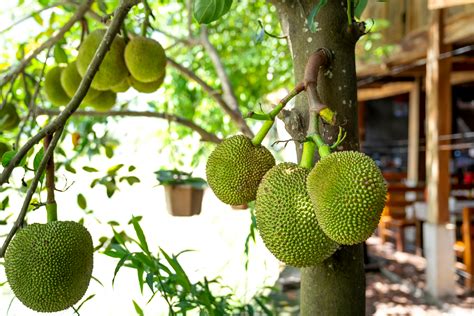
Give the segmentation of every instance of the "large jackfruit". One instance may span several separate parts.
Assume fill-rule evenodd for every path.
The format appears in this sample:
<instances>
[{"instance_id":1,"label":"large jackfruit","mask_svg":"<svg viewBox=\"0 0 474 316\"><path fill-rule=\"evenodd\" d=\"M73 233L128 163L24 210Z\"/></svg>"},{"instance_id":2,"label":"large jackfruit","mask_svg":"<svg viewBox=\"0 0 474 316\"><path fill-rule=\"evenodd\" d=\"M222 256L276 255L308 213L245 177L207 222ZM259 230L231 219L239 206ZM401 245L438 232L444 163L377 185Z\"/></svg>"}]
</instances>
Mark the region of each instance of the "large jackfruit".
<instances>
[{"instance_id":1,"label":"large jackfruit","mask_svg":"<svg viewBox=\"0 0 474 316\"><path fill-rule=\"evenodd\" d=\"M206 169L207 180L209 185L217 197L225 203L232 205L240 205L254 200L256 196L258 186L263 176L269 169L275 165L275 160L271 153L264 147L260 145L255 146L249 138L243 135L236 135L225 140L215 148L209 157L207 162Z\"/></svg>"},{"instance_id":2,"label":"large jackfruit","mask_svg":"<svg viewBox=\"0 0 474 316\"><path fill-rule=\"evenodd\" d=\"M14 105L10 103L6 103L3 107L0 108L0 131L4 131L11 130L15 128L19 125L20 121L20 118Z\"/></svg>"},{"instance_id":3,"label":"large jackfruit","mask_svg":"<svg viewBox=\"0 0 474 316\"><path fill-rule=\"evenodd\" d=\"M111 90L111 91L116 93L125 92L129 89L131 85L129 77L127 77L118 84L112 87Z\"/></svg>"},{"instance_id":4,"label":"large jackfruit","mask_svg":"<svg viewBox=\"0 0 474 316\"><path fill-rule=\"evenodd\" d=\"M333 153L321 159L309 174L307 180L307 189L314 206L318 222L325 233L332 239L340 244L349 245L360 243L370 237L378 225L385 201L387 191L384 179L378 167L371 158L362 153L353 151L345 151Z\"/></svg>"},{"instance_id":5,"label":"large jackfruit","mask_svg":"<svg viewBox=\"0 0 474 316\"><path fill-rule=\"evenodd\" d=\"M126 43L123 38L119 36L116 36L113 41L110 48L102 62L91 84L94 89L102 91L110 89L120 83L128 76L128 71L123 56ZM106 32L106 29L97 29L88 35L82 44L79 50L76 63L79 74L83 77L97 50Z\"/></svg>"},{"instance_id":6,"label":"large jackfruit","mask_svg":"<svg viewBox=\"0 0 474 316\"><path fill-rule=\"evenodd\" d=\"M124 54L125 62L130 73L136 80L145 83L157 81L165 73L166 59L165 51L160 43L152 39L140 36L137 36L128 42Z\"/></svg>"},{"instance_id":7,"label":"large jackfruit","mask_svg":"<svg viewBox=\"0 0 474 316\"><path fill-rule=\"evenodd\" d=\"M77 70L76 61L74 61L67 66L62 72L60 77L60 81L63 88L67 95L72 98L76 92L81 82L82 78ZM87 103L97 97L101 92L90 87L86 95L83 100L83 103Z\"/></svg>"},{"instance_id":8,"label":"large jackfruit","mask_svg":"<svg viewBox=\"0 0 474 316\"><path fill-rule=\"evenodd\" d=\"M133 88L139 92L144 93L152 93L159 89L159 88L162 84L164 81L165 76L165 72L163 72L161 76L156 81L150 82L141 82L137 80L133 77L130 77L130 81Z\"/></svg>"},{"instance_id":9,"label":"large jackfruit","mask_svg":"<svg viewBox=\"0 0 474 316\"><path fill-rule=\"evenodd\" d=\"M263 178L258 188L255 207L257 227L266 246L281 262L297 267L306 267L320 263L331 256L337 249L339 245L324 234L318 224L312 203L306 190L306 180L309 170L292 163L281 163L269 170Z\"/></svg>"},{"instance_id":10,"label":"large jackfruit","mask_svg":"<svg viewBox=\"0 0 474 316\"><path fill-rule=\"evenodd\" d=\"M66 309L79 301L87 291L93 268L93 243L89 233L85 227L75 222L67 221L62 222L58 221L45 224L32 224L18 231L8 247L5 256L5 272L9 283L16 297L26 306L33 310L40 312L54 312Z\"/></svg>"},{"instance_id":11,"label":"large jackfruit","mask_svg":"<svg viewBox=\"0 0 474 316\"><path fill-rule=\"evenodd\" d=\"M50 69L47 73L45 77L44 87L46 95L48 99L53 105L58 106L66 105L70 101L70 97L69 97L61 84L61 75L65 68L57 66Z\"/></svg>"},{"instance_id":12,"label":"large jackfruit","mask_svg":"<svg viewBox=\"0 0 474 316\"><path fill-rule=\"evenodd\" d=\"M117 94L111 91L103 91L95 98L88 102L88 105L94 108L95 110L104 112L109 110L116 104Z\"/></svg>"}]
</instances>

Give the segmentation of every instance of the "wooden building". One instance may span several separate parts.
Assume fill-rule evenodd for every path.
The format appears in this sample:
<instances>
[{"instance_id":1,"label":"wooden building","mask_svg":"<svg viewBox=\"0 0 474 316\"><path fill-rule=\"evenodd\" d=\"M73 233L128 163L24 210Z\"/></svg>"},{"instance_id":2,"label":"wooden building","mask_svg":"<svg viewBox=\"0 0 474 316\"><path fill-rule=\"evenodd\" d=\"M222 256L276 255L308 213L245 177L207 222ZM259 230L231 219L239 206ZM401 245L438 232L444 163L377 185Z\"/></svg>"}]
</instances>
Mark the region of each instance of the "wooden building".
<instances>
[{"instance_id":1,"label":"wooden building","mask_svg":"<svg viewBox=\"0 0 474 316\"><path fill-rule=\"evenodd\" d=\"M452 220L450 221L450 198L453 181L453 149L464 146L462 150L474 150L474 104L474 0L392 0L385 2L370 1L363 17L364 20L387 21L389 26L382 31L383 45L390 45L390 53L380 60L370 59L359 62L357 66L359 110L359 127L362 143L370 137L368 119L374 101L390 98L396 103L397 101L408 104L406 110L407 122L403 125L392 124L393 133L402 126L405 130L406 142L402 145L406 150L406 174L407 182L412 185L421 185L425 188L426 218L424 225L424 252L427 259L427 290L435 297L454 295L455 254L453 247L455 240ZM459 108L453 105L453 101L463 93L469 101L460 101L466 112L459 114ZM453 120L457 114L464 122L461 133ZM359 47L359 55L365 51ZM382 122L390 129L390 123Z\"/></svg>"}]
</instances>

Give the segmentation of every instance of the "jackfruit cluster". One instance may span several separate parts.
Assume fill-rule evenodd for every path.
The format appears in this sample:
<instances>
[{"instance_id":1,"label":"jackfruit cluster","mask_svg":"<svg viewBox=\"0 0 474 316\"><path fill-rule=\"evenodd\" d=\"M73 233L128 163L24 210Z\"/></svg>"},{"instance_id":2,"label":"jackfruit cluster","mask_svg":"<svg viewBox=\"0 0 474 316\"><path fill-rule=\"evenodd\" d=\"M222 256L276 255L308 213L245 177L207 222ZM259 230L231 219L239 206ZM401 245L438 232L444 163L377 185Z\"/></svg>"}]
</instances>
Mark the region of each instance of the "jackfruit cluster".
<instances>
[{"instance_id":1,"label":"jackfruit cluster","mask_svg":"<svg viewBox=\"0 0 474 316\"><path fill-rule=\"evenodd\" d=\"M305 267L314 265L322 262L331 256L339 246L336 242L327 237L318 224L313 205L306 190L306 179L310 171L293 163L281 163L272 168L265 174L258 188L256 199L255 211L257 227L266 246L275 257L286 264L298 267Z\"/></svg>"},{"instance_id":2,"label":"jackfruit cluster","mask_svg":"<svg viewBox=\"0 0 474 316\"><path fill-rule=\"evenodd\" d=\"M9 283L16 297L27 307L37 312L56 312L69 308L80 300L87 290L91 277L93 266L93 249L92 238L85 227L75 222L67 221L62 222L58 221L45 224L32 224L18 231L8 247L5 256L5 272Z\"/></svg>"},{"instance_id":3,"label":"jackfruit cluster","mask_svg":"<svg viewBox=\"0 0 474 316\"><path fill-rule=\"evenodd\" d=\"M48 99L53 105L58 106L66 105L70 100L70 98L64 89L61 83L61 75L65 68L57 66L52 68L47 72L45 76L44 87L46 95Z\"/></svg>"},{"instance_id":4,"label":"jackfruit cluster","mask_svg":"<svg viewBox=\"0 0 474 316\"><path fill-rule=\"evenodd\" d=\"M15 106L11 103L5 103L2 108L0 103L0 132L11 130L15 128L19 125L20 119Z\"/></svg>"},{"instance_id":5,"label":"jackfruit cluster","mask_svg":"<svg viewBox=\"0 0 474 316\"><path fill-rule=\"evenodd\" d=\"M307 188L309 196L314 206L316 217L324 233L330 238L340 244L349 245L360 243L369 238L378 225L385 201L387 191L385 182L381 172L372 159L363 153L351 151L333 153L321 159L309 174L307 180Z\"/></svg>"},{"instance_id":6,"label":"jackfruit cluster","mask_svg":"<svg viewBox=\"0 0 474 316\"><path fill-rule=\"evenodd\" d=\"M164 75L166 64L166 57L165 52L160 43L152 39L140 36L137 36L130 40L125 49L125 54L124 56L126 65L132 77L136 80L143 83L156 82Z\"/></svg>"},{"instance_id":7,"label":"jackfruit cluster","mask_svg":"<svg viewBox=\"0 0 474 316\"><path fill-rule=\"evenodd\" d=\"M265 173L275 165L275 160L271 153L264 147L260 145L254 145L250 139L243 135L238 135L228 138L218 145L208 158L206 169L207 180L209 185L215 194L222 202L232 205L240 205L254 200L257 192L258 186Z\"/></svg>"}]
</instances>

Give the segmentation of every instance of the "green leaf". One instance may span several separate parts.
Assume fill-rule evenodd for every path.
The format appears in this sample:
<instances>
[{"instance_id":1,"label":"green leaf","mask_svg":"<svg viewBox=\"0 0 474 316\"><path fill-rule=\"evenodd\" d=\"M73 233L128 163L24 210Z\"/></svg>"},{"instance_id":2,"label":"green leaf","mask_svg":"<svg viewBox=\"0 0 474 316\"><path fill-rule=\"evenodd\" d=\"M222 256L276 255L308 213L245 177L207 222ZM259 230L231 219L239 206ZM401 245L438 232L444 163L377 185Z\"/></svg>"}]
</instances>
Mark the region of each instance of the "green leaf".
<instances>
[{"instance_id":1,"label":"green leaf","mask_svg":"<svg viewBox=\"0 0 474 316\"><path fill-rule=\"evenodd\" d=\"M57 64L63 63L67 63L68 62L68 58L66 53L62 47L63 46L57 45L55 45L54 52L54 57Z\"/></svg>"},{"instance_id":2,"label":"green leaf","mask_svg":"<svg viewBox=\"0 0 474 316\"><path fill-rule=\"evenodd\" d=\"M135 166L131 165L130 165L128 169L129 172L131 172L135 170L137 168Z\"/></svg>"},{"instance_id":3,"label":"green leaf","mask_svg":"<svg viewBox=\"0 0 474 316\"><path fill-rule=\"evenodd\" d=\"M9 203L9 196L6 196L3 200L0 205L0 210L3 210L1 211L5 210Z\"/></svg>"},{"instance_id":4,"label":"green leaf","mask_svg":"<svg viewBox=\"0 0 474 316\"><path fill-rule=\"evenodd\" d=\"M108 182L105 184L106 188L106 193L108 198L111 198L117 189L117 187L114 182Z\"/></svg>"},{"instance_id":5,"label":"green leaf","mask_svg":"<svg viewBox=\"0 0 474 316\"><path fill-rule=\"evenodd\" d=\"M265 315L269 316L273 316L273 314L271 310L270 311L266 305L265 307L265 305L261 300L256 297L254 298L257 303L261 308L264 311Z\"/></svg>"},{"instance_id":6,"label":"green leaf","mask_svg":"<svg viewBox=\"0 0 474 316\"><path fill-rule=\"evenodd\" d=\"M116 221L110 221L106 223L110 224L108 225L115 226L119 226L120 224Z\"/></svg>"},{"instance_id":7,"label":"green leaf","mask_svg":"<svg viewBox=\"0 0 474 316\"><path fill-rule=\"evenodd\" d=\"M33 167L35 171L38 170L40 164L43 159L44 155L44 148L42 147L37 153L34 158L33 163Z\"/></svg>"},{"instance_id":8,"label":"green leaf","mask_svg":"<svg viewBox=\"0 0 474 316\"><path fill-rule=\"evenodd\" d=\"M98 170L92 167L87 166L83 166L83 167L82 169L87 172L98 172Z\"/></svg>"},{"instance_id":9,"label":"green leaf","mask_svg":"<svg viewBox=\"0 0 474 316\"><path fill-rule=\"evenodd\" d=\"M360 18L363 12L367 5L368 1L369 0L359 0L359 2L358 2L354 12L355 17Z\"/></svg>"},{"instance_id":10,"label":"green leaf","mask_svg":"<svg viewBox=\"0 0 474 316\"><path fill-rule=\"evenodd\" d=\"M7 167L10 162L15 155L16 155L17 151L16 150L12 150L4 153L2 157L2 165L3 167Z\"/></svg>"},{"instance_id":11,"label":"green leaf","mask_svg":"<svg viewBox=\"0 0 474 316\"><path fill-rule=\"evenodd\" d=\"M315 18L321 9L322 8L327 4L327 0L320 0L317 5L314 6L309 16L308 15L307 24L308 28L314 33L317 29L317 25L314 21Z\"/></svg>"},{"instance_id":12,"label":"green leaf","mask_svg":"<svg viewBox=\"0 0 474 316\"><path fill-rule=\"evenodd\" d=\"M130 253L128 253L128 254L121 258L118 263L114 271L114 272L112 283L112 287L114 284L115 278L117 274L120 269L125 263L126 260L129 259L132 254Z\"/></svg>"},{"instance_id":13,"label":"green leaf","mask_svg":"<svg viewBox=\"0 0 474 316\"><path fill-rule=\"evenodd\" d=\"M139 316L144 316L143 310L140 307L133 299L132 301L134 305L135 310Z\"/></svg>"},{"instance_id":14,"label":"green leaf","mask_svg":"<svg viewBox=\"0 0 474 316\"><path fill-rule=\"evenodd\" d=\"M136 183L140 183L140 179L138 177L132 176L128 176L120 178L120 182L124 181L124 180L128 182L129 185L132 185Z\"/></svg>"},{"instance_id":15,"label":"green leaf","mask_svg":"<svg viewBox=\"0 0 474 316\"><path fill-rule=\"evenodd\" d=\"M113 157L114 153L113 147L111 146L106 146L105 149L105 153L107 158L109 158L109 159Z\"/></svg>"},{"instance_id":16,"label":"green leaf","mask_svg":"<svg viewBox=\"0 0 474 316\"><path fill-rule=\"evenodd\" d=\"M77 196L77 203L81 209L85 210L87 207L87 203L86 199L83 194L79 193Z\"/></svg>"},{"instance_id":17,"label":"green leaf","mask_svg":"<svg viewBox=\"0 0 474 316\"><path fill-rule=\"evenodd\" d=\"M137 237L139 241L139 245L142 249L144 251L148 254L149 254L149 250L145 235L139 223L140 219L141 218L136 217L132 217L132 224L135 230Z\"/></svg>"},{"instance_id":18,"label":"green leaf","mask_svg":"<svg viewBox=\"0 0 474 316\"><path fill-rule=\"evenodd\" d=\"M112 176L116 175L117 171L121 169L124 165L123 164L119 164L117 165L116 165L108 169L107 172L108 175Z\"/></svg>"},{"instance_id":19,"label":"green leaf","mask_svg":"<svg viewBox=\"0 0 474 316\"><path fill-rule=\"evenodd\" d=\"M160 252L162 253L166 260L175 271L177 280L180 284L188 293L190 292L192 287L191 282L190 282L188 277L183 269L179 263L176 259L177 258L171 258L164 250L160 248Z\"/></svg>"},{"instance_id":20,"label":"green leaf","mask_svg":"<svg viewBox=\"0 0 474 316\"><path fill-rule=\"evenodd\" d=\"M72 165L68 163L66 164L65 165L65 169L70 172L74 174L76 174L76 169L71 166Z\"/></svg>"},{"instance_id":21,"label":"green leaf","mask_svg":"<svg viewBox=\"0 0 474 316\"><path fill-rule=\"evenodd\" d=\"M208 24L212 22L217 20L224 15L229 11L232 5L233 0L195 0L193 4L193 15L197 22L201 24Z\"/></svg>"},{"instance_id":22,"label":"green leaf","mask_svg":"<svg viewBox=\"0 0 474 316\"><path fill-rule=\"evenodd\" d=\"M32 15L33 19L40 25L42 26L44 22L40 15L41 14L39 14L36 12L35 11Z\"/></svg>"}]
</instances>

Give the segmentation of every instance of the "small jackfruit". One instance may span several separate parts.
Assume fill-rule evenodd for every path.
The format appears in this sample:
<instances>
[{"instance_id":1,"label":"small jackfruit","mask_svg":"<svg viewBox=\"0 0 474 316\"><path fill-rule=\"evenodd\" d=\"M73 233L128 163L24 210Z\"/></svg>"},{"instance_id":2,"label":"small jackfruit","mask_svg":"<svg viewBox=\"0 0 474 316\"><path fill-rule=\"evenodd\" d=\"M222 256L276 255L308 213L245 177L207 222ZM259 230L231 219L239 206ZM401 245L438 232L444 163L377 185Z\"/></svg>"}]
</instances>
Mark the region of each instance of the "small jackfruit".
<instances>
[{"instance_id":1,"label":"small jackfruit","mask_svg":"<svg viewBox=\"0 0 474 316\"><path fill-rule=\"evenodd\" d=\"M254 200L256 196L258 186L262 178L267 171L275 165L275 160L269 150L260 145L255 146L249 138L243 135L237 135L226 139L216 147L209 157L207 162L206 169L207 180L209 185L215 194L222 202L232 205L240 205Z\"/></svg>"},{"instance_id":2,"label":"small jackfruit","mask_svg":"<svg viewBox=\"0 0 474 316\"><path fill-rule=\"evenodd\" d=\"M76 92L79 86L82 79L77 70L76 61L74 61L67 66L62 72L60 78L61 84L64 90L69 97L72 98ZM99 95L101 92L90 87L86 95L83 100L83 103L87 103Z\"/></svg>"},{"instance_id":3,"label":"small jackfruit","mask_svg":"<svg viewBox=\"0 0 474 316\"><path fill-rule=\"evenodd\" d=\"M57 66L49 70L45 77L44 88L48 99L53 105L58 106L66 105L70 101L70 97L68 96L66 92L63 88L61 84L61 75L65 68Z\"/></svg>"},{"instance_id":4,"label":"small jackfruit","mask_svg":"<svg viewBox=\"0 0 474 316\"><path fill-rule=\"evenodd\" d=\"M128 76L128 71L123 57L125 46L125 42L123 38L119 36L116 36L113 41L110 48L102 62L91 84L94 89L102 91L108 90L119 83ZM86 37L79 50L76 63L79 74L83 77L99 46L106 32L106 29L97 29L91 33Z\"/></svg>"},{"instance_id":5,"label":"small jackfruit","mask_svg":"<svg viewBox=\"0 0 474 316\"><path fill-rule=\"evenodd\" d=\"M111 91L103 91L95 98L89 102L88 101L88 105L94 108L95 110L104 112L109 110L114 106L116 102L117 94Z\"/></svg>"},{"instance_id":6,"label":"small jackfruit","mask_svg":"<svg viewBox=\"0 0 474 316\"><path fill-rule=\"evenodd\" d=\"M75 222L67 221L57 221L45 224L32 224L18 231L8 247L5 256L5 272L9 283L16 297L26 306L33 310L40 312L57 312L68 308L79 301L87 291L93 268L93 245L91 236L85 227Z\"/></svg>"},{"instance_id":7,"label":"small jackfruit","mask_svg":"<svg viewBox=\"0 0 474 316\"><path fill-rule=\"evenodd\" d=\"M6 103L1 109L0 107L0 131L4 131L11 130L15 128L19 125L20 121L20 118L14 105L10 103Z\"/></svg>"},{"instance_id":8,"label":"small jackfruit","mask_svg":"<svg viewBox=\"0 0 474 316\"><path fill-rule=\"evenodd\" d=\"M139 92L144 93L152 93L159 89L159 88L162 84L164 82L165 74L164 72L161 77L157 80L152 82L141 82L137 80L133 77L131 75L130 80L131 84L133 88Z\"/></svg>"},{"instance_id":9,"label":"small jackfruit","mask_svg":"<svg viewBox=\"0 0 474 316\"><path fill-rule=\"evenodd\" d=\"M137 36L128 42L126 47L124 56L127 67L131 75L137 80L144 83L153 82L157 81L162 76L165 71L166 63L166 57L165 52L160 43L152 39L140 36Z\"/></svg>"},{"instance_id":10,"label":"small jackfruit","mask_svg":"<svg viewBox=\"0 0 474 316\"><path fill-rule=\"evenodd\" d=\"M306 190L306 180L309 170L292 163L281 163L270 169L263 178L258 188L255 207L257 228L267 248L274 254L276 258L285 263L297 267L306 267L320 263L331 256L337 249L339 245L324 234L318 224L312 203Z\"/></svg>"},{"instance_id":11,"label":"small jackfruit","mask_svg":"<svg viewBox=\"0 0 474 316\"><path fill-rule=\"evenodd\" d=\"M11 148L9 144L2 142L0 142L0 162L1 162L3 154L6 152L11 150Z\"/></svg>"},{"instance_id":12,"label":"small jackfruit","mask_svg":"<svg viewBox=\"0 0 474 316\"><path fill-rule=\"evenodd\" d=\"M314 206L318 222L325 233L332 239L340 244L349 245L361 243L370 237L378 225L385 202L387 190L383 175L373 160L363 153L351 151L333 153L321 159L309 174L307 180L307 189Z\"/></svg>"},{"instance_id":13,"label":"small jackfruit","mask_svg":"<svg viewBox=\"0 0 474 316\"><path fill-rule=\"evenodd\" d=\"M129 89L131 85L130 82L129 78L127 77L119 83L119 84L112 87L111 90L112 91L116 93L125 92Z\"/></svg>"}]
</instances>

